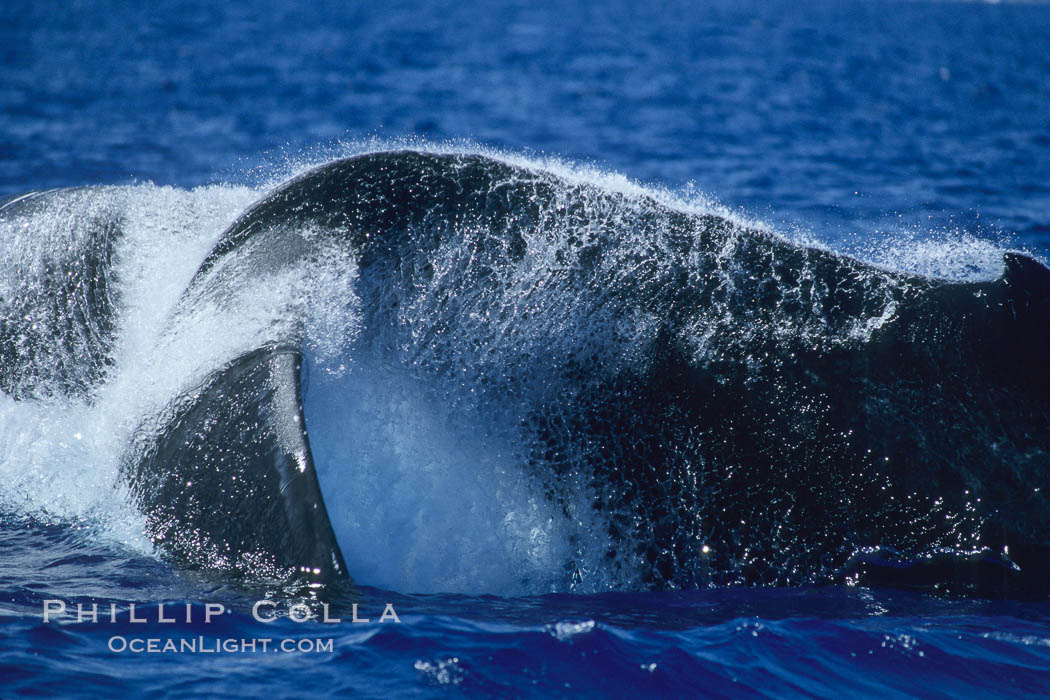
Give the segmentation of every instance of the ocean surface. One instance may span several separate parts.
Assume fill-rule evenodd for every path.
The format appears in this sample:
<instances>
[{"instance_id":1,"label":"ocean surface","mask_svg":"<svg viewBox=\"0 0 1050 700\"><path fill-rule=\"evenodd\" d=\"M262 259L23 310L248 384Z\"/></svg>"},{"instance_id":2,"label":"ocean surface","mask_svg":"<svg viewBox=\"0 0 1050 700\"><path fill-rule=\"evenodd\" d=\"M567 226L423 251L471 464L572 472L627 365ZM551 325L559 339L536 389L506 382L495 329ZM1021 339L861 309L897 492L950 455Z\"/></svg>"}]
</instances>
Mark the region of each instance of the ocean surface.
<instances>
[{"instance_id":1,"label":"ocean surface","mask_svg":"<svg viewBox=\"0 0 1050 700\"><path fill-rule=\"evenodd\" d=\"M1045 263L1050 256L1050 4L1028 3L811 1L807 2L501 3L196 3L164 0L139 6L79 0L60 7L14 0L0 6L0 200L35 190L102 185L87 209L70 204L37 211L31 225L0 218L0 306L10 324L26 322L37 342L25 381L71 381L84 392L34 394L17 381L0 391L0 696L354 697L1032 697L1050 694L1050 604L1043 598L995 599L923 590L813 583L793 586L659 586L591 560L568 571L565 552L583 541L601 549L602 527L576 522L572 532L505 455L426 414L408 388L367 379L356 389L398 405L316 451L321 483L350 570L361 590L355 624L349 601L333 610L342 623L297 622L289 599L252 610L268 592L175 567L155 548L117 472L144 405L173 398L180 376L217 358L250 334L249 321L224 319L154 355L150 341L221 233L251 204L294 175L336 158L394 148L487 154L602 189L652 197L683 210L711 212L797 243L825 247L891 270L959 281L994 280L1002 274L1004 250L1021 250ZM121 311L112 328L115 359L99 375L74 376L48 341L62 329L7 315L50 274L33 261L80 250L84 211L100 218L119 211L124 233L113 253L113 292ZM310 303L324 338L353 333L357 319L323 295ZM285 297L245 284L265 316ZM325 456L360 462L359 474L325 469ZM316 402L306 421L322 425L332 404ZM77 621L77 605L98 607L98 620ZM91 354L91 334L72 353ZM379 623L388 603L399 618ZM368 403L346 409L360 419Z\"/></svg>"}]
</instances>

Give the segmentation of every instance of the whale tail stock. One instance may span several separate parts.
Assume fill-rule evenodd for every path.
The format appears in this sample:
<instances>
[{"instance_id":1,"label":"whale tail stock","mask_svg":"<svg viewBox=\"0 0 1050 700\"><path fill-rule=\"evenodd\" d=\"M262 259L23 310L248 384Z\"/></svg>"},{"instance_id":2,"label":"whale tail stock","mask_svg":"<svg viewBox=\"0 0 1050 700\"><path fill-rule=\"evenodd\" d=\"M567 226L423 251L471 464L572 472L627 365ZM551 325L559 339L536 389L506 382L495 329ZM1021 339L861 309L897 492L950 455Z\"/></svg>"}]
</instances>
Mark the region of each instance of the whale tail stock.
<instances>
[{"instance_id":1,"label":"whale tail stock","mask_svg":"<svg viewBox=\"0 0 1050 700\"><path fill-rule=\"evenodd\" d=\"M988 282L947 281L886 271L821 249L807 248L712 216L687 214L478 157L389 152L340 160L299 176L255 204L225 231L184 292L182 306L228 294L240 271L263 277L308 257L318 240L351 252L361 278L366 330L387 344L390 284L426 286L441 250L470 249L470 263L449 281L451 294L497 293L499 276L527 258L527 241L560 246L556 235L568 229L563 284L576 303L597 313L642 309L663 322L641 347L612 344L614 352L638 352L640 364L620 366L612 355L584 372L539 358L531 375L582 383L564 424L523 422L524 443L556 446L533 457L558 479L561 454L569 454L593 479L603 509L636 516L610 537L642 543L654 585L794 582L790 571L806 571L807 580L826 580L853 549L895 544L917 580L958 580L970 591L1045 589L1043 536L1050 528L1048 469L1050 410L1050 270L1021 253L1005 253L1005 274ZM223 366L148 425L140 442L148 443L125 469L155 544L180 566L327 590L350 583L316 480L302 406L301 349L293 332L284 345L264 346ZM640 240L658 243L669 273L650 279L598 273ZM495 325L481 328L478 342L518 357L492 335ZM890 569L864 558L861 579L876 581ZM574 232L592 229L602 234L584 246ZM506 399L499 383L477 401ZM906 571L894 560L889 580L903 583ZM934 567L916 564L933 551L943 554ZM453 344L457 335L434 332L435 339ZM781 530L795 538L778 552ZM615 283L615 294L586 296ZM1003 563L985 553L1009 550ZM324 430L315 427L320 456ZM438 345L455 358L458 347Z\"/></svg>"},{"instance_id":2,"label":"whale tail stock","mask_svg":"<svg viewBox=\"0 0 1050 700\"><path fill-rule=\"evenodd\" d=\"M1008 290L1011 315L1017 320L1018 336L1014 349L1030 361L1022 363L1023 366L1043 368L1041 375L1029 379L1040 382L1038 388L1044 396L1050 396L1050 268L1023 253L1009 252L1004 255L1006 268L1003 281Z\"/></svg>"}]
</instances>

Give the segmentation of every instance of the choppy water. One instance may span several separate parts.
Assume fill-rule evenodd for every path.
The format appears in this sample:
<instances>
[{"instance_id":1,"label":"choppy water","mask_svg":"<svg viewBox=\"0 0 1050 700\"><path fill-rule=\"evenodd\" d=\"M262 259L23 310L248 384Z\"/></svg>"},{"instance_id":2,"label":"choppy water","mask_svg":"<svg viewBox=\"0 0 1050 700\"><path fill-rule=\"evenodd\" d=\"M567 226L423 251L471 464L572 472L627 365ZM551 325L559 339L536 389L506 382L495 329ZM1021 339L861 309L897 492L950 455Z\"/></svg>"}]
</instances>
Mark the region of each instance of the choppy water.
<instances>
[{"instance_id":1,"label":"choppy water","mask_svg":"<svg viewBox=\"0 0 1050 700\"><path fill-rule=\"evenodd\" d=\"M588 9L529 3L436 9L413 3L356 9L335 6L226 8L175 2L116 11L102 3L82 2L59 14L38 4L10 3L0 10L0 196L60 186L145 184L108 191L102 206L121 210L127 237L115 253L121 276L113 285L128 310L117 329L116 362L92 401L24 402L0 394L2 685L13 692L91 696L121 692L227 696L463 692L508 695L1030 696L1050 691L1050 608L1044 600L1000 602L832 586L654 592L596 569L582 586L566 573L558 528L521 478L448 484L440 466L465 450L497 476L507 465L411 406L412 388L362 385L366 392L400 402L367 429L373 438L399 434L397 454L366 453L371 492L356 496L371 518L348 516L335 529L369 535L344 547L364 594L361 606L372 624L259 623L249 614L255 592L177 572L154 555L115 474L137 416L172 391L203 355L172 350L166 364L151 361L152 343L170 307L225 227L269 188L311 163L384 146L435 142L456 150L477 150L471 140L535 164L549 154L590 166L559 169L590 182L758 220L794 241L817 241L894 269L959 279L990 279L1001 273L1001 250L1021 247L1045 259L1050 247L1050 8L1039 4L919 3L670 3L644 8L621 2ZM192 654L113 652L113 637L332 639L332 651ZM47 227L5 232L2 289L10 295L33 279L27 259L77 237L77 222L50 211ZM45 599L119 607L117 623L42 623ZM381 474L415 460L439 465L388 493ZM184 343L219 357L240 341L225 327ZM192 622L157 623L157 602L182 611L191 602ZM208 602L232 609L212 625L200 622ZM402 623L375 624L385 601L395 604ZM326 332L353 332L328 313ZM131 602L153 622L128 622ZM517 519L493 538L493 525L510 513ZM390 422L410 409L419 425ZM335 484L349 499L357 482Z\"/></svg>"}]
</instances>

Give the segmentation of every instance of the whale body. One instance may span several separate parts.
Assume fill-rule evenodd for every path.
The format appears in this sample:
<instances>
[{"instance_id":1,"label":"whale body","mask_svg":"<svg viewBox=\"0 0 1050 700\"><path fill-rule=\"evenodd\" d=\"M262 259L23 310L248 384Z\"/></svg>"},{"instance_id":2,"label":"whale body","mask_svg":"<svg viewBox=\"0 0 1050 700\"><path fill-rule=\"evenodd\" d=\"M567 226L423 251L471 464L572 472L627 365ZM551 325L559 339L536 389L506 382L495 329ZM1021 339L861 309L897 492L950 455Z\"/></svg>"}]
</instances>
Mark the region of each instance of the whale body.
<instances>
[{"instance_id":1,"label":"whale body","mask_svg":"<svg viewBox=\"0 0 1050 700\"><path fill-rule=\"evenodd\" d=\"M638 571L640 585L652 588L832 582L925 585L983 593L1044 593L1049 590L1050 480L1050 270L1023 253L1007 252L999 279L977 282L948 281L888 270L822 248L802 246L720 215L680 208L643 193L612 189L479 155L399 151L366 154L324 164L276 188L238 217L205 257L171 315L172 329L205 306L227 306L248 280L281 280L283 271L336 264L354 268L346 295L359 314L358 329L339 352L437 388L449 414L479 425L491 419L522 470L543 485L546 498L572 518L573 493L583 487L608 536L604 565ZM338 378L303 375L309 323L300 307L261 333L259 343L207 372L140 425L120 468L157 547L179 566L328 590L352 585L318 481L303 397ZM7 299L0 331L0 389L22 400L80 392L105 379L116 294L105 247L84 243L94 255L62 270L89 307L62 334L75 340L39 359L31 331ZM119 223L102 219L85 240L119 236ZM89 370L63 372L75 360ZM29 201L6 204L8 215Z\"/></svg>"}]
</instances>

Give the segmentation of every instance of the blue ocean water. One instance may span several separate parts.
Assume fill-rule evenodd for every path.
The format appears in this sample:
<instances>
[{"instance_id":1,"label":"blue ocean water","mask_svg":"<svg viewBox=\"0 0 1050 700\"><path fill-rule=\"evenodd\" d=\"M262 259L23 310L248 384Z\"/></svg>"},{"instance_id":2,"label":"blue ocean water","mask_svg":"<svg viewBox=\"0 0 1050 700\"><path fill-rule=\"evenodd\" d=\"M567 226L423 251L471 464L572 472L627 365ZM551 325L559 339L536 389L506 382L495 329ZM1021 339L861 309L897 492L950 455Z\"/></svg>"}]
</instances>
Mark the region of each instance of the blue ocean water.
<instances>
[{"instance_id":1,"label":"blue ocean water","mask_svg":"<svg viewBox=\"0 0 1050 700\"><path fill-rule=\"evenodd\" d=\"M945 2L814 2L604 3L593 6L537 2L448 5L408 2L366 6L165 2L136 6L76 1L59 10L42 3L8 2L0 10L0 196L54 187L148 183L185 189L208 185L215 220L230 218L267 188L308 163L389 143L477 145L535 159L553 155L690 197L702 196L782 232L893 266L951 276L977 275L989 249L1022 248L1046 260L1050 245L1050 7L1040 4ZM585 592L474 587L432 563L430 589L400 588L390 574L377 589L362 571L364 624L254 620L249 591L176 572L127 535L99 535L97 502L79 494L107 488L105 478L50 445L63 418L30 419L0 403L0 455L6 487L0 524L0 695L108 696L120 692L181 696L443 695L457 693L502 696L704 696L1027 697L1050 693L1050 606L1044 601L990 601L891 590L835 587ZM153 653L112 650L113 638L332 640L332 651ZM45 600L119 607L117 622L42 622ZM438 535L420 544L440 560L456 562L454 550ZM387 601L395 605L401 624L375 622ZM157 622L160 602L181 613L177 623ZM207 604L223 604L230 612L203 624ZM184 202L172 193L169 214L176 219ZM149 622L130 622L132 602ZM454 580L457 593L442 592L440 582Z\"/></svg>"}]
</instances>

